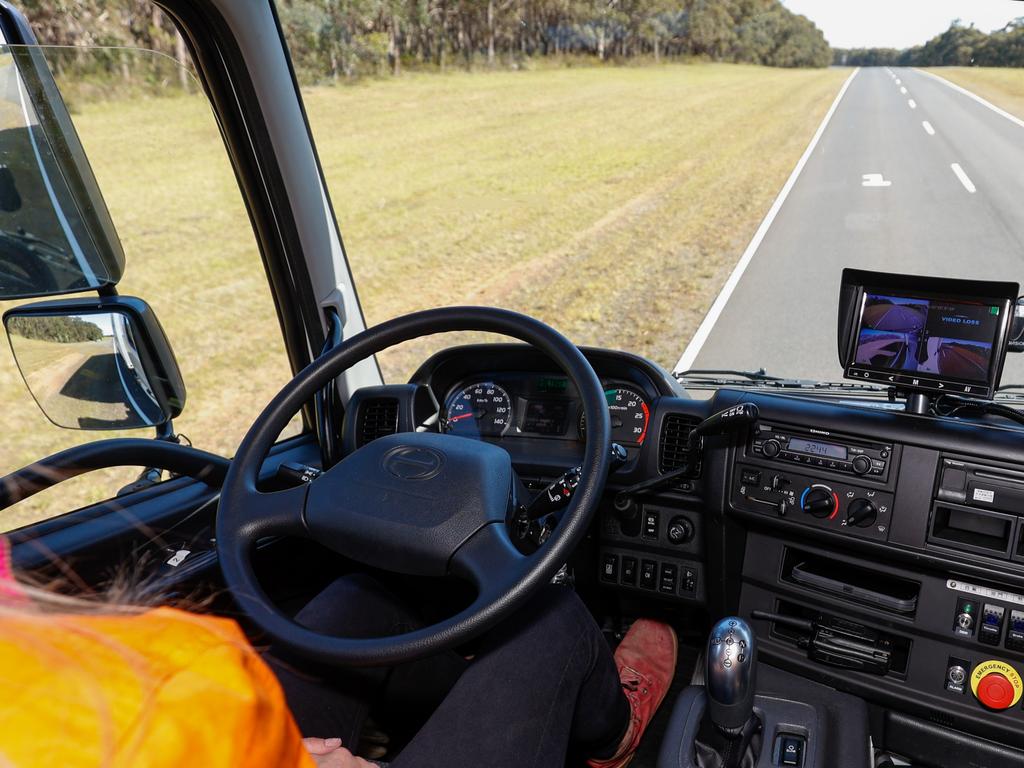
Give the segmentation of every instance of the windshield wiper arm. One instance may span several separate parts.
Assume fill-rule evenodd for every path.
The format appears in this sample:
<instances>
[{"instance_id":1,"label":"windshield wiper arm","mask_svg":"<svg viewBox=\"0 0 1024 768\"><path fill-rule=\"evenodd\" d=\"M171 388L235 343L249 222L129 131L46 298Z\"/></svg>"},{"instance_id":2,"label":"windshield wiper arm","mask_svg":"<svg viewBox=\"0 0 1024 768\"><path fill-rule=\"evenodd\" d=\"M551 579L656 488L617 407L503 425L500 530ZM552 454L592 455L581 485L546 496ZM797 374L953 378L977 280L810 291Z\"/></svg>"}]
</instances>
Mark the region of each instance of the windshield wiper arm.
<instances>
[{"instance_id":1,"label":"windshield wiper arm","mask_svg":"<svg viewBox=\"0 0 1024 768\"><path fill-rule=\"evenodd\" d=\"M755 381L775 381L782 380L782 377L773 376L767 374L765 368L761 368L756 371L748 371L729 369L691 369L673 374L678 379L693 376L731 376L743 378Z\"/></svg>"}]
</instances>

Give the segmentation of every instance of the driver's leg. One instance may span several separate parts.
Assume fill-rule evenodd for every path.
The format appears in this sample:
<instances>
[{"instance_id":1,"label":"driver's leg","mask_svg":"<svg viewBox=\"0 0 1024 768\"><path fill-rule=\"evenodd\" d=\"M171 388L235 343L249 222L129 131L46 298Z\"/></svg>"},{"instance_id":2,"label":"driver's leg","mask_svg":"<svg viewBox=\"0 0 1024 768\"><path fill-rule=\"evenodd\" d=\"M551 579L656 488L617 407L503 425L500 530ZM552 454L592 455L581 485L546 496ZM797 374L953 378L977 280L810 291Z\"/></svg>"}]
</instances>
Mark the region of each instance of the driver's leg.
<instances>
[{"instance_id":1,"label":"driver's leg","mask_svg":"<svg viewBox=\"0 0 1024 768\"><path fill-rule=\"evenodd\" d=\"M620 765L632 750L670 683L675 663L675 636L666 626L658 636L659 647L653 648L655 667L634 664L653 674L645 676L644 700L638 704L626 697L620 672L607 643L586 607L570 589L548 586L523 609L489 633L477 658L471 663L441 705L393 763L393 768L485 765L491 768L564 765L570 747L584 757L613 759L608 765Z\"/></svg>"},{"instance_id":2,"label":"driver's leg","mask_svg":"<svg viewBox=\"0 0 1024 768\"><path fill-rule=\"evenodd\" d=\"M315 668L306 663L288 661L284 655L273 652L265 656L280 681L288 704L303 736L342 738L343 744L355 751L370 706L383 689L393 671L386 668L340 671L328 668ZM421 623L400 600L376 580L364 574L354 574L337 579L310 601L295 617L297 622L320 633L351 638L382 637L405 633L419 627ZM429 671L419 674L420 683L428 677L438 702L449 690L468 663L454 652L436 654L429 661ZM420 688L423 697L430 693Z\"/></svg>"}]
</instances>

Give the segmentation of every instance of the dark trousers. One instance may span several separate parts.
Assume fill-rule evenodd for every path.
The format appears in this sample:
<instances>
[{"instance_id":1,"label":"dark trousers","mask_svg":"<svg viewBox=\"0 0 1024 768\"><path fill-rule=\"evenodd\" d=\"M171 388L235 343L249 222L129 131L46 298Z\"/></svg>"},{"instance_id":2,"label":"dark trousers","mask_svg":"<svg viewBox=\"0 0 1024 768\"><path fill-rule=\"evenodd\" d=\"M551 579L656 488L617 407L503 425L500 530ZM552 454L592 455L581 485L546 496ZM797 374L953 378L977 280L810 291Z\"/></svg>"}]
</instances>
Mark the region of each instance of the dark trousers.
<instances>
[{"instance_id":1,"label":"dark trousers","mask_svg":"<svg viewBox=\"0 0 1024 768\"><path fill-rule=\"evenodd\" d=\"M582 601L568 588L551 586L542 590L527 606L488 633L472 661L451 652L388 669L364 670L345 675L329 671L312 672L271 659L303 736L339 737L354 750L370 705L376 704L388 715L431 714L391 765L395 768L438 766L505 768L564 767L569 753L581 757L610 757L624 735L630 712L609 646ZM366 576L348 576L334 582L307 605L296 617L300 623L322 633L346 637L381 637L405 632L419 626L412 612L376 581Z\"/></svg>"}]
</instances>

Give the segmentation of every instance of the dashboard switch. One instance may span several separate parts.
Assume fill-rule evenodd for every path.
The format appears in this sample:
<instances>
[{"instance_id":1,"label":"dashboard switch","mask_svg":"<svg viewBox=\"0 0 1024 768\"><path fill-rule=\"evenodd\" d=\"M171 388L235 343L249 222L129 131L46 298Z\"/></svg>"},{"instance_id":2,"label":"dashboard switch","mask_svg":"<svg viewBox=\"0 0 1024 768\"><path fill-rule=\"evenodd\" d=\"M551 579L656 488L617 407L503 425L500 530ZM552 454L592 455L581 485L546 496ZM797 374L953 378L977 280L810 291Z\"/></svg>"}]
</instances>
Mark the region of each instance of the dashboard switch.
<instances>
[{"instance_id":1,"label":"dashboard switch","mask_svg":"<svg viewBox=\"0 0 1024 768\"><path fill-rule=\"evenodd\" d=\"M959 694L963 694L966 689L966 684L968 672L970 668L970 663L961 659L950 657L948 661L945 684L946 690Z\"/></svg>"},{"instance_id":2,"label":"dashboard switch","mask_svg":"<svg viewBox=\"0 0 1024 768\"><path fill-rule=\"evenodd\" d=\"M997 605L985 604L981 616L978 640L983 643L991 645L998 645L1001 640L1005 611L1003 607Z\"/></svg>"},{"instance_id":3,"label":"dashboard switch","mask_svg":"<svg viewBox=\"0 0 1024 768\"><path fill-rule=\"evenodd\" d=\"M618 580L619 558L617 554L603 554L601 573L601 579L607 582L616 583Z\"/></svg>"},{"instance_id":4,"label":"dashboard switch","mask_svg":"<svg viewBox=\"0 0 1024 768\"><path fill-rule=\"evenodd\" d=\"M657 585L657 565L656 561L642 560L640 568L639 586L644 589L655 590Z\"/></svg>"},{"instance_id":5,"label":"dashboard switch","mask_svg":"<svg viewBox=\"0 0 1024 768\"><path fill-rule=\"evenodd\" d=\"M1024 610L1011 610L1007 630L1005 645L1006 649L1020 652L1024 652Z\"/></svg>"},{"instance_id":6,"label":"dashboard switch","mask_svg":"<svg viewBox=\"0 0 1024 768\"><path fill-rule=\"evenodd\" d=\"M637 582L637 560L635 557L623 556L621 563L621 583L625 585L635 586Z\"/></svg>"},{"instance_id":7,"label":"dashboard switch","mask_svg":"<svg viewBox=\"0 0 1024 768\"><path fill-rule=\"evenodd\" d=\"M953 624L953 632L958 635L966 637L973 637L978 607L976 602L961 598L957 601L957 607Z\"/></svg>"},{"instance_id":8,"label":"dashboard switch","mask_svg":"<svg viewBox=\"0 0 1024 768\"><path fill-rule=\"evenodd\" d=\"M657 539L659 531L659 513L652 511L645 511L643 514L643 538L648 539Z\"/></svg>"},{"instance_id":9,"label":"dashboard switch","mask_svg":"<svg viewBox=\"0 0 1024 768\"><path fill-rule=\"evenodd\" d=\"M783 734L779 736L778 759L778 765L787 768L799 768L803 765L804 737Z\"/></svg>"},{"instance_id":10,"label":"dashboard switch","mask_svg":"<svg viewBox=\"0 0 1024 768\"><path fill-rule=\"evenodd\" d=\"M676 591L677 571L677 566L669 563L663 563L661 566L660 575L659 590L661 593L674 595Z\"/></svg>"}]
</instances>

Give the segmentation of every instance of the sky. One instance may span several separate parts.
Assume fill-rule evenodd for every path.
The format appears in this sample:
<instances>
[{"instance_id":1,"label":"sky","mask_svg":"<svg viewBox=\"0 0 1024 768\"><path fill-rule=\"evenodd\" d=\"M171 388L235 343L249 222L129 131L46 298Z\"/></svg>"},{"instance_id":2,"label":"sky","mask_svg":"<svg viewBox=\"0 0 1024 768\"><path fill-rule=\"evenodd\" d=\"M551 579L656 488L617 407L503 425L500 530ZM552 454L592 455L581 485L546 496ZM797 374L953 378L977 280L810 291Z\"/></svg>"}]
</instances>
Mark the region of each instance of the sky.
<instances>
[{"instance_id":1,"label":"sky","mask_svg":"<svg viewBox=\"0 0 1024 768\"><path fill-rule=\"evenodd\" d=\"M868 47L890 47L900 49L918 45L947 29L953 19L957 18L986 32L1002 27L1009 21L1024 14L1024 2L1017 0L781 0L789 10L806 16L820 28L831 46L841 48Z\"/></svg>"}]
</instances>

